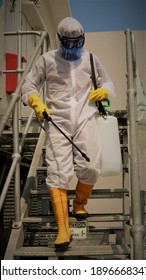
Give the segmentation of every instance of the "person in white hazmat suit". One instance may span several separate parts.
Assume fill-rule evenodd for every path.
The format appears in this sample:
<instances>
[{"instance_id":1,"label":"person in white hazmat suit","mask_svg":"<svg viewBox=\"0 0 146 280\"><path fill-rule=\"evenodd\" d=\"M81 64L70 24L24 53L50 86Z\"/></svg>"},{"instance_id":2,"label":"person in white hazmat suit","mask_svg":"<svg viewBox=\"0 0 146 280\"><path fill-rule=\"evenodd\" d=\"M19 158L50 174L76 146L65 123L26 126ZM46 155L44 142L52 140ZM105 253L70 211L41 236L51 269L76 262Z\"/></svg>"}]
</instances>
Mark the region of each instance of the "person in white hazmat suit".
<instances>
[{"instance_id":1,"label":"person in white hazmat suit","mask_svg":"<svg viewBox=\"0 0 146 280\"><path fill-rule=\"evenodd\" d=\"M49 190L58 229L58 233L55 242L56 249L66 249L71 240L71 234L68 219L67 191L69 187L69 182L75 170L78 181L75 191L76 197L73 202L73 209L74 215L78 218L86 218L88 214L84 206L85 206L100 173L100 160L101 152L96 122L96 110L95 101L100 101L115 96L114 86L108 74L99 60L94 54L94 58L97 77L101 77L100 87L96 90L93 89L91 77L90 54L84 47L85 37L84 30L81 24L75 19L71 17L66 17L59 24L57 33L59 45L57 49L48 52L42 55L28 74L22 88L22 98L23 102L35 110L37 116L42 120L44 120L43 112L46 111L50 115L52 119L74 143L83 152L91 159L88 163L82 156L62 134L55 128L51 122L45 121L46 137L46 152L47 174L46 182ZM45 80L46 82L46 106L39 96L39 91Z\"/></svg>"}]
</instances>

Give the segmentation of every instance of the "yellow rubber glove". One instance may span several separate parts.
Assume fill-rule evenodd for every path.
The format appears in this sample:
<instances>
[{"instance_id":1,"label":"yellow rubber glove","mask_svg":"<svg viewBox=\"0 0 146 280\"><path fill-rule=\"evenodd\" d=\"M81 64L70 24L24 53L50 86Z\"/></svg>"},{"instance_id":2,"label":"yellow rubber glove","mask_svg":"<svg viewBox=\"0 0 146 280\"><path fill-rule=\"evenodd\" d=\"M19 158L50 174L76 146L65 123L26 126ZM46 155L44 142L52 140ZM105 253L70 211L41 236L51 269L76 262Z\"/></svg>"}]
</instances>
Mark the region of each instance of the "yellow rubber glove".
<instances>
[{"instance_id":1,"label":"yellow rubber glove","mask_svg":"<svg viewBox=\"0 0 146 280\"><path fill-rule=\"evenodd\" d=\"M48 114L49 116L50 114L49 110L48 108L39 97L36 93L34 93L28 97L28 103L30 107L34 109L37 116L42 120L44 120L44 116L42 114L45 110Z\"/></svg>"},{"instance_id":2,"label":"yellow rubber glove","mask_svg":"<svg viewBox=\"0 0 146 280\"><path fill-rule=\"evenodd\" d=\"M108 98L109 93L107 89L100 87L102 88L98 88L95 90L90 90L89 99L91 101L101 101Z\"/></svg>"}]
</instances>

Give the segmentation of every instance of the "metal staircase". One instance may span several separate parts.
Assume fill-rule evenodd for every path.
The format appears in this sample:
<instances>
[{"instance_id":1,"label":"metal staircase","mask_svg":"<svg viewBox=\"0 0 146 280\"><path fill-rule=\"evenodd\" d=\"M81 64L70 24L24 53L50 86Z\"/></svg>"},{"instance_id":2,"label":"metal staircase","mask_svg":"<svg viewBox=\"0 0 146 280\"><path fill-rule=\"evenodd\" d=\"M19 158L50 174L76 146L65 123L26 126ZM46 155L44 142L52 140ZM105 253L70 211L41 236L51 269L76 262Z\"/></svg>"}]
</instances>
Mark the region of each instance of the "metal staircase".
<instances>
[{"instance_id":1,"label":"metal staircase","mask_svg":"<svg viewBox=\"0 0 146 280\"><path fill-rule=\"evenodd\" d=\"M82 223L86 224L86 237L74 239L71 243L68 250L64 252L56 252L53 244L57 231L56 225L52 210L49 193L45 184L46 170L46 165L44 159L44 150L45 132L42 130L39 137L32 161L24 188L21 200L21 223L18 227L13 226L10 238L5 255L5 259L29 259L33 258L38 259L75 259L79 258L88 259L130 259L130 251L131 244L127 242L127 234L124 227L130 223L130 214L125 212L124 205L125 198L129 197L129 190L123 187L121 188L117 187L117 189L95 189L89 199L103 199L118 199L123 201L123 211L120 213L92 214L84 221L77 221L72 214L72 202L71 202L75 195L73 190L68 190L68 198L69 216L70 224ZM127 131L125 112L119 112L119 127L121 143L122 154L127 153L127 146L124 142L125 135L127 137L126 129ZM99 227L97 223L107 223L107 227ZM123 166L123 172L127 172L127 166ZM117 222L121 225L116 227ZM114 225L110 225L111 221Z\"/></svg>"}]
</instances>

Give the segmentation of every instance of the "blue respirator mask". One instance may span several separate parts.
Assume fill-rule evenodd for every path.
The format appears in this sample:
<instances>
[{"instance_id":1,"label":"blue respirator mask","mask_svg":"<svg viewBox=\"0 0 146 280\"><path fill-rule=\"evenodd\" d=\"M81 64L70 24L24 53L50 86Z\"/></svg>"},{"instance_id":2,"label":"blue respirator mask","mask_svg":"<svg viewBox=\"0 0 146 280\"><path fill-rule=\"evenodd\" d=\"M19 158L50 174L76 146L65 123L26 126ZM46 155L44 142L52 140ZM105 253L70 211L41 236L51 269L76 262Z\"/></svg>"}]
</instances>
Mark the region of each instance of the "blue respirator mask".
<instances>
[{"instance_id":1,"label":"blue respirator mask","mask_svg":"<svg viewBox=\"0 0 146 280\"><path fill-rule=\"evenodd\" d=\"M85 40L84 34L78 37L73 38L65 37L61 37L59 33L58 32L58 36L61 43L60 46L60 50L61 56L65 59L70 61L74 61L80 59L83 51L83 47Z\"/></svg>"}]
</instances>

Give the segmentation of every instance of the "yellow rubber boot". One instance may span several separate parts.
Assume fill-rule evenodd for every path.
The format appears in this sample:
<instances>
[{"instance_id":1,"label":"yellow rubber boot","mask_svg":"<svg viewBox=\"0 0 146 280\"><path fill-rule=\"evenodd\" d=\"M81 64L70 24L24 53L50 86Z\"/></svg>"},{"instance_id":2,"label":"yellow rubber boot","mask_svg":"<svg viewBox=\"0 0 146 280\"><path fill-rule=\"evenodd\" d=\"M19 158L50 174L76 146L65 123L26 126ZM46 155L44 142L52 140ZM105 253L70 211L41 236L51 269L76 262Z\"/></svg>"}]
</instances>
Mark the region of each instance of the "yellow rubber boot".
<instances>
[{"instance_id":1,"label":"yellow rubber boot","mask_svg":"<svg viewBox=\"0 0 146 280\"><path fill-rule=\"evenodd\" d=\"M67 194L67 190L58 188L52 188L48 191L50 191L51 200L55 216L56 224L57 222L58 232L57 237L55 241L55 245L56 249L67 249L68 246L71 240L71 232L69 227L68 214Z\"/></svg>"},{"instance_id":2,"label":"yellow rubber boot","mask_svg":"<svg viewBox=\"0 0 146 280\"><path fill-rule=\"evenodd\" d=\"M87 200L92 192L93 186L94 185L87 185L80 182L78 182L77 186L75 191L76 197L73 201L73 208L74 216L78 219L84 219L88 217L89 216L88 213L84 207L87 203Z\"/></svg>"}]
</instances>

